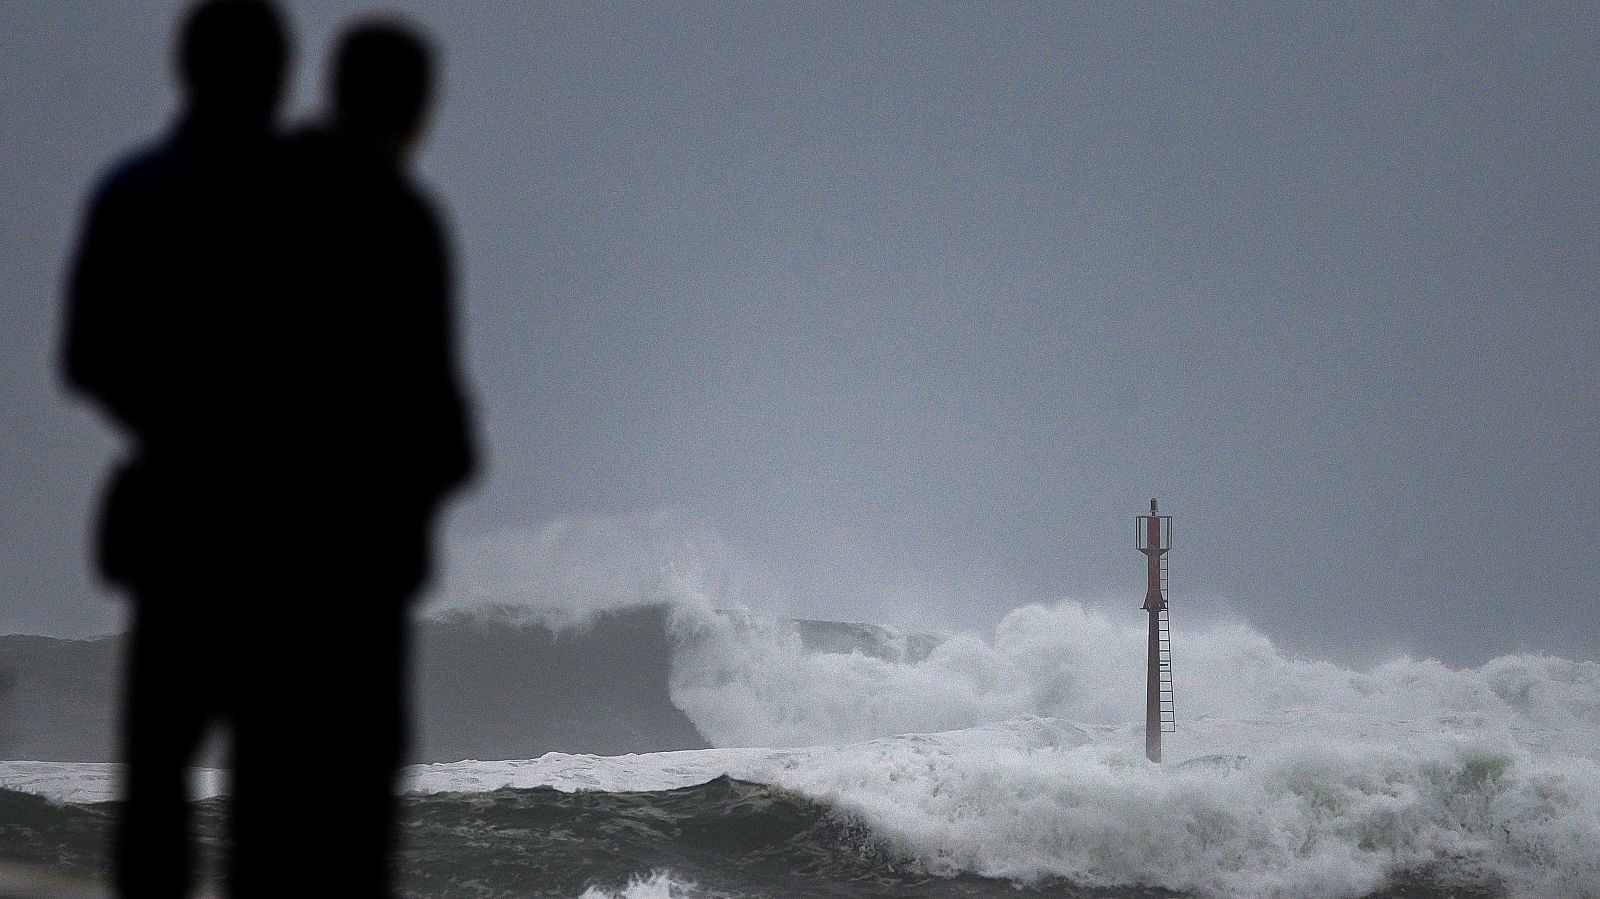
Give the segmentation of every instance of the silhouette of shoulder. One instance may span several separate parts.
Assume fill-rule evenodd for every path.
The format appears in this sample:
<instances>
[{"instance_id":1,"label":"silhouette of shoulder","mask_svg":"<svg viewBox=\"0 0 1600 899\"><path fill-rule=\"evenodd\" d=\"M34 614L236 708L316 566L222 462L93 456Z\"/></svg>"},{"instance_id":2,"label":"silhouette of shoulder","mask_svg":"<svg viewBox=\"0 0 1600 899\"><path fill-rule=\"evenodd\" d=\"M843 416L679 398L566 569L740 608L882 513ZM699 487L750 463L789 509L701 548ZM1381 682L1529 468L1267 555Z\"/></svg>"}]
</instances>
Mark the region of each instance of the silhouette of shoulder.
<instances>
[{"instance_id":1,"label":"silhouette of shoulder","mask_svg":"<svg viewBox=\"0 0 1600 899\"><path fill-rule=\"evenodd\" d=\"M308 305L300 313L315 322L323 354L318 362L301 363L319 369L316 391L329 410L329 432L344 435L335 442L357 456L385 458L389 465L409 472L407 481L383 489L417 494L421 509L466 477L474 465L465 399L460 388L447 242L432 202L392 160L359 140L326 129L304 129L286 139L286 152L296 210L288 254L313 273L311 289L298 291Z\"/></svg>"},{"instance_id":2,"label":"silhouette of shoulder","mask_svg":"<svg viewBox=\"0 0 1600 899\"><path fill-rule=\"evenodd\" d=\"M243 204L255 187L251 176L273 152L273 142L266 133L216 135L181 125L163 140L133 152L115 165L96 187L69 277L67 316L62 359L68 385L98 402L108 414L143 440L171 421L159 407L172 386L150 361L162 358L160 339L172 337L182 329L206 285L215 284L224 260L212 258L223 237L208 225L216 211L229 204Z\"/></svg>"}]
</instances>

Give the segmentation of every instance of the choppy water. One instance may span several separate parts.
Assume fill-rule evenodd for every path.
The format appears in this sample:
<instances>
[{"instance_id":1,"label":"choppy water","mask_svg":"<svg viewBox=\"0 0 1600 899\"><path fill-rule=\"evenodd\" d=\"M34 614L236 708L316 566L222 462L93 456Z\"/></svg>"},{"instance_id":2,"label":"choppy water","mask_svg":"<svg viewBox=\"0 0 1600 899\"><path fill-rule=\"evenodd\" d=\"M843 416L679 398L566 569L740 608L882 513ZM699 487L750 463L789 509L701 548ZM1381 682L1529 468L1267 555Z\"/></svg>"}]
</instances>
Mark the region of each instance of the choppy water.
<instances>
[{"instance_id":1,"label":"choppy water","mask_svg":"<svg viewBox=\"0 0 1600 899\"><path fill-rule=\"evenodd\" d=\"M411 768L406 803L404 887L412 896L789 897L1187 896L1207 899L1504 896L1519 899L1600 899L1600 665L1542 656L1508 656L1468 670L1403 658L1364 671L1285 657L1260 633L1236 624L1187 631L1179 655L1179 731L1169 738L1166 766L1144 761L1141 726L1125 723L1142 698L1140 630L1077 604L1018 609L993 634L917 642L882 628L823 633L685 606L674 613L672 700L718 748L607 757L553 753L517 761L468 761ZM0 859L92 872L100 867L114 781L109 766L0 762ZM316 761L306 776L306 814L321 814L337 803L342 759ZM200 812L214 854L221 802L211 782Z\"/></svg>"},{"instance_id":2,"label":"choppy water","mask_svg":"<svg viewBox=\"0 0 1600 899\"><path fill-rule=\"evenodd\" d=\"M987 897L1154 897L1183 895L1154 888L1083 886L1058 877L1023 884L971 875L935 875L917 861L900 855L862 824L784 789L721 777L704 784L674 790L620 793L564 792L549 787L409 797L405 804L402 894L419 897L753 897L850 897L980 899ZM113 803L66 804L14 791L0 791L0 858L84 874L102 873L105 863L103 847L115 809ZM1491 878L1462 878L1440 870L1405 871L1372 895L1387 897L1498 896L1504 892ZM214 869L221 844L219 832L224 800L213 798L197 804L208 866Z\"/></svg>"}]
</instances>

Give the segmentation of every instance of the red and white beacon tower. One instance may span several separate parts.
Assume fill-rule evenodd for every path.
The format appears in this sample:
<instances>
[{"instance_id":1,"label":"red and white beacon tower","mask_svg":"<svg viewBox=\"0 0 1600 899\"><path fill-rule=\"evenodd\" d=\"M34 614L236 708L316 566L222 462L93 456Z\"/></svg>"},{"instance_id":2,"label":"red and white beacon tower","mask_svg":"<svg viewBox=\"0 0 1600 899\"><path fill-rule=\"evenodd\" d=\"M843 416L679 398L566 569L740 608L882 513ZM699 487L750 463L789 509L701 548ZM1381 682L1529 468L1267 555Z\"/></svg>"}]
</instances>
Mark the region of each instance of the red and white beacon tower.
<instances>
[{"instance_id":1,"label":"red and white beacon tower","mask_svg":"<svg viewBox=\"0 0 1600 899\"><path fill-rule=\"evenodd\" d=\"M1167 554L1171 547L1171 516L1158 514L1157 499L1150 499L1150 514L1136 516L1136 548L1147 556L1147 590L1142 608L1148 612L1149 620L1147 655L1146 756L1153 762L1161 762L1161 734L1175 731L1176 723L1173 696L1172 664L1168 610L1168 575Z\"/></svg>"}]
</instances>

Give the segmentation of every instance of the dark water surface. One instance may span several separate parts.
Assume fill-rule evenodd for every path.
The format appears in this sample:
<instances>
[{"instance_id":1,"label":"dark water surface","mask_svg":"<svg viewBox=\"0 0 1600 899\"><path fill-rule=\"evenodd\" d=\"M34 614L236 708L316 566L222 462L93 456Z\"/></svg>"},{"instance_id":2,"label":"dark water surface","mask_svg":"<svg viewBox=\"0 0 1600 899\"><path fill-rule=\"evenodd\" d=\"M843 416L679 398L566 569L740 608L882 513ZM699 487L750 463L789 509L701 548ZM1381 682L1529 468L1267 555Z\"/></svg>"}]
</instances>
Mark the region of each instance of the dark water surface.
<instances>
[{"instance_id":1,"label":"dark water surface","mask_svg":"<svg viewBox=\"0 0 1600 899\"><path fill-rule=\"evenodd\" d=\"M944 877L931 875L895 855L869 831L821 805L778 788L722 777L701 785L669 791L564 793L548 788L407 797L405 801L404 845L399 865L402 894L409 897L577 897L593 886L608 895L622 890L630 879L663 869L690 888L672 893L691 897L937 899L974 899L1031 897L1149 899L1179 894L1131 885L1107 890L1054 881L1023 885L976 876ZM103 875L114 803L67 805L23 793L0 790L0 862L21 863L73 874ZM1372 899L1477 899L1502 895L1494 884L1453 882L1444 870L1412 873L1376 893ZM202 851L209 878L225 848L220 835L226 800L212 799L196 804ZM329 814L328 799L308 799L307 814Z\"/></svg>"}]
</instances>

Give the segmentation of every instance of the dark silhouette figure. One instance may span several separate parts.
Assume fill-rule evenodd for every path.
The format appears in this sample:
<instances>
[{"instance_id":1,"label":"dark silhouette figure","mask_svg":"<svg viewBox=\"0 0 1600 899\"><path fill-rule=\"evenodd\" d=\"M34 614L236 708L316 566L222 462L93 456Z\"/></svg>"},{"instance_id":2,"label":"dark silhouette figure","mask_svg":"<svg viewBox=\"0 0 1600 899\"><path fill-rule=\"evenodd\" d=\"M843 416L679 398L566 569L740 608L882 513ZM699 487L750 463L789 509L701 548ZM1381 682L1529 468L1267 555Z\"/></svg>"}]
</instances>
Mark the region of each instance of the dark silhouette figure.
<instances>
[{"instance_id":1,"label":"dark silhouette figure","mask_svg":"<svg viewBox=\"0 0 1600 899\"><path fill-rule=\"evenodd\" d=\"M182 57L188 107L171 137L118 167L96 196L73 273L65 357L69 383L100 406L131 439L130 456L113 478L100 523L100 570L132 593L134 609L124 704L125 809L115 852L118 887L128 896L183 896L192 877L185 771L210 727L231 727L232 896L387 895L394 824L394 789L408 734L405 688L409 602L428 575L431 525L441 502L473 469L467 412L457 376L447 253L437 218L403 171L429 99L429 58L424 44L396 25L354 29L339 48L333 122L284 139L271 128L287 43L272 7L258 0L212 0L197 7L184 30ZM334 812L309 811L332 794Z\"/></svg>"},{"instance_id":2,"label":"dark silhouette figure","mask_svg":"<svg viewBox=\"0 0 1600 899\"><path fill-rule=\"evenodd\" d=\"M250 575L235 569L245 537L241 512L229 509L225 467L215 453L227 440L223 422L207 440L197 440L200 423L229 401L227 385L214 378L219 343L199 321L207 309L231 317L241 283L220 235L229 226L228 201L243 209L247 183L238 175L272 153L271 119L278 102L286 49L284 32L273 8L263 3L221 2L197 6L182 29L180 71L188 104L168 137L119 164L96 193L71 276L64 360L68 383L95 402L130 438L131 455L113 477L100 518L99 567L107 578L128 588L135 602L125 665L122 748L126 810L119 824L114 860L119 888L127 895L173 896L185 894L191 865L185 771L210 725L230 717L237 671L229 656L246 599L231 592ZM240 246L259 235L239 231Z\"/></svg>"}]
</instances>

